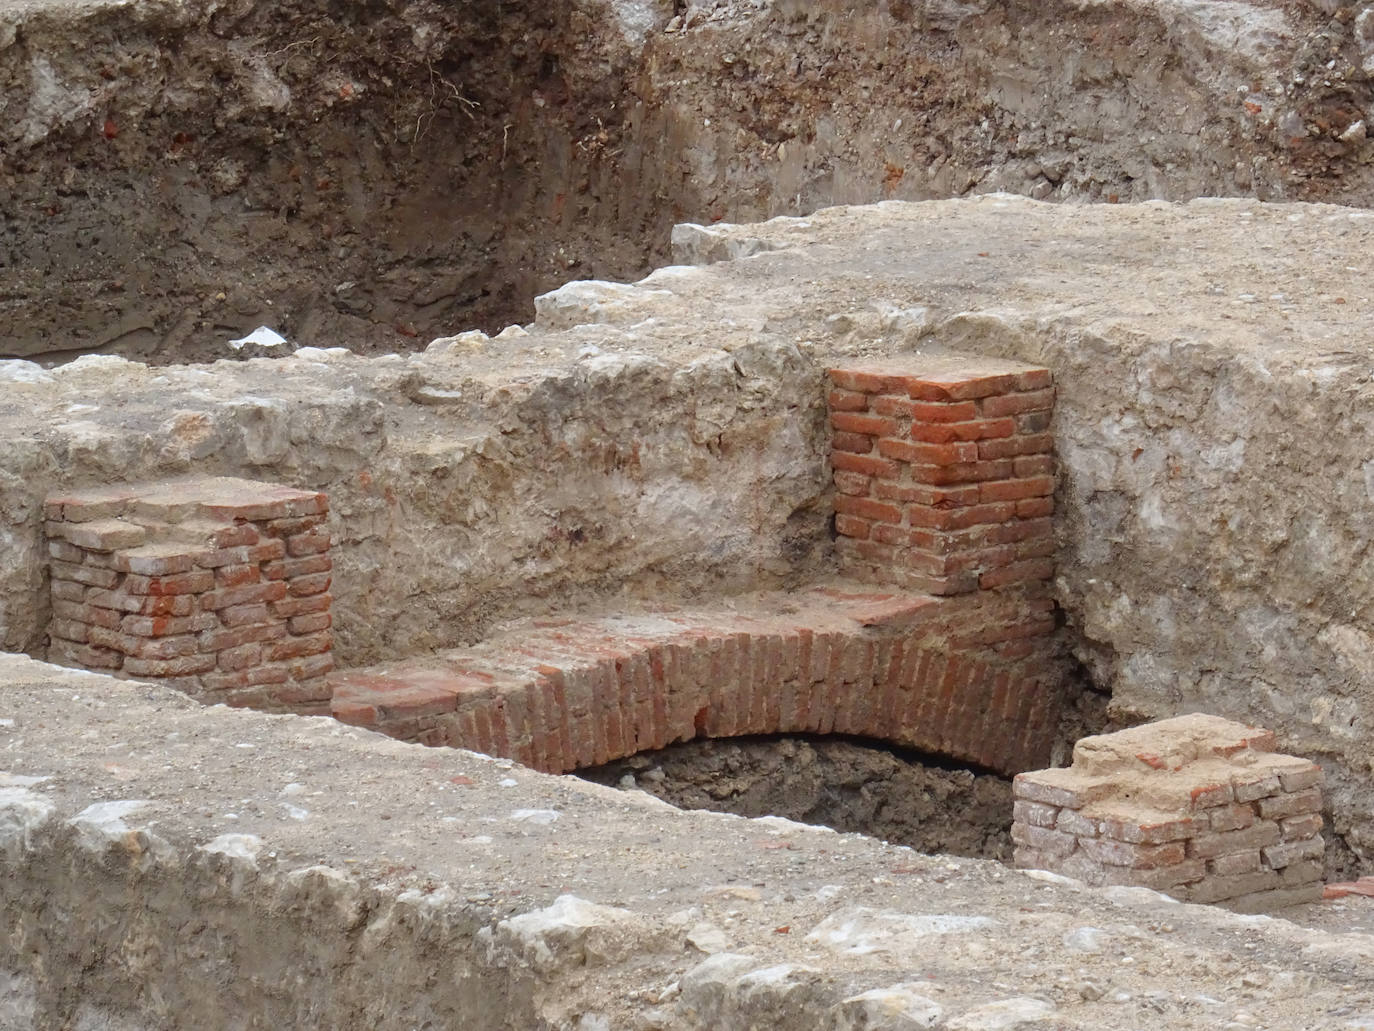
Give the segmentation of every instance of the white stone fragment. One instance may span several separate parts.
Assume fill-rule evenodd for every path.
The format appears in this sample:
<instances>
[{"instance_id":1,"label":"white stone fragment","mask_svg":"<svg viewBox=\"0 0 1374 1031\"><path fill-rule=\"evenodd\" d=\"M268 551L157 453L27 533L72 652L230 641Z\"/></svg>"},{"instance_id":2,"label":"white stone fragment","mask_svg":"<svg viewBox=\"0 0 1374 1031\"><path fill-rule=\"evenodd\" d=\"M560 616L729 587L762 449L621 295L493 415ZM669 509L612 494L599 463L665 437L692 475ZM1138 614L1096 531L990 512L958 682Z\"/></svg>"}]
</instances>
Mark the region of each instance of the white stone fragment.
<instances>
[{"instance_id":1,"label":"white stone fragment","mask_svg":"<svg viewBox=\"0 0 1374 1031\"><path fill-rule=\"evenodd\" d=\"M542 809L519 809L512 812L510 816L510 820L541 825L549 825L557 821L560 815L556 810Z\"/></svg>"},{"instance_id":2,"label":"white stone fragment","mask_svg":"<svg viewBox=\"0 0 1374 1031\"><path fill-rule=\"evenodd\" d=\"M674 297L671 292L597 280L585 280L568 283L558 289L535 298L536 324L544 330L567 329L577 326L612 322L632 311L636 312L657 300Z\"/></svg>"},{"instance_id":3,"label":"white stone fragment","mask_svg":"<svg viewBox=\"0 0 1374 1031\"><path fill-rule=\"evenodd\" d=\"M239 351L246 345L254 345L266 347L277 347L287 343L287 339L276 331L267 326L260 326L242 338L228 340L229 346Z\"/></svg>"},{"instance_id":4,"label":"white stone fragment","mask_svg":"<svg viewBox=\"0 0 1374 1031\"><path fill-rule=\"evenodd\" d=\"M200 850L208 853L222 855L234 860L245 862L253 868L257 868L257 859L264 846L262 841L257 835L229 833L220 835L203 845L199 846Z\"/></svg>"},{"instance_id":5,"label":"white stone fragment","mask_svg":"<svg viewBox=\"0 0 1374 1031\"><path fill-rule=\"evenodd\" d=\"M943 1009L938 1003L915 990L919 985L900 984L886 989L875 989L846 999L840 1004L836 1022L837 1031L919 1031L937 1026L943 1016Z\"/></svg>"},{"instance_id":6,"label":"white stone fragment","mask_svg":"<svg viewBox=\"0 0 1374 1031\"><path fill-rule=\"evenodd\" d=\"M687 932L686 941L693 947L706 954L712 954L724 952L729 946L729 938L717 925L703 921L698 923Z\"/></svg>"},{"instance_id":7,"label":"white stone fragment","mask_svg":"<svg viewBox=\"0 0 1374 1031\"><path fill-rule=\"evenodd\" d=\"M927 914L917 915L878 911L865 907L859 907L827 917L804 938L807 943L822 945L843 955L858 956L881 952L894 953L909 953L930 947L921 940L931 936L977 932L993 927L996 922L987 917L946 914Z\"/></svg>"},{"instance_id":8,"label":"white stone fragment","mask_svg":"<svg viewBox=\"0 0 1374 1031\"><path fill-rule=\"evenodd\" d=\"M1063 943L1069 948L1079 952L1090 953L1096 953L1102 950L1105 932L1098 928L1085 926L1066 933L1063 937Z\"/></svg>"},{"instance_id":9,"label":"white stone fragment","mask_svg":"<svg viewBox=\"0 0 1374 1031\"><path fill-rule=\"evenodd\" d=\"M0 969L0 1028L11 1028L18 1029L34 1027L37 1002L37 988L32 978Z\"/></svg>"},{"instance_id":10,"label":"white stone fragment","mask_svg":"<svg viewBox=\"0 0 1374 1031\"><path fill-rule=\"evenodd\" d=\"M642 929L640 918L628 910L598 905L572 895L562 895L546 908L529 912L501 921L493 932L482 932L493 945L504 947L535 967L546 972L568 967L605 965L633 950Z\"/></svg>"},{"instance_id":11,"label":"white stone fragment","mask_svg":"<svg viewBox=\"0 0 1374 1031\"><path fill-rule=\"evenodd\" d=\"M91 851L103 851L114 844L128 844L135 832L124 820L151 804L146 800L119 800L92 804L66 823L77 831L79 845Z\"/></svg>"},{"instance_id":12,"label":"white stone fragment","mask_svg":"<svg viewBox=\"0 0 1374 1031\"><path fill-rule=\"evenodd\" d=\"M1029 997L1014 997L975 1008L949 1021L945 1026L950 1031L1002 1031L1043 1022L1055 1016L1056 1008L1046 1001Z\"/></svg>"},{"instance_id":13,"label":"white stone fragment","mask_svg":"<svg viewBox=\"0 0 1374 1031\"><path fill-rule=\"evenodd\" d=\"M29 847L30 836L48 820L54 810L52 802L45 797L22 786L0 786L0 856L6 856L17 863L20 854Z\"/></svg>"},{"instance_id":14,"label":"white stone fragment","mask_svg":"<svg viewBox=\"0 0 1374 1031\"><path fill-rule=\"evenodd\" d=\"M36 363L24 360L2 360L0 364L0 382L38 384L55 382L55 377Z\"/></svg>"},{"instance_id":15,"label":"white stone fragment","mask_svg":"<svg viewBox=\"0 0 1374 1031\"><path fill-rule=\"evenodd\" d=\"M424 354L432 356L458 356L480 352L490 343L492 338L482 331L472 330L452 336L436 338L427 345Z\"/></svg>"},{"instance_id":16,"label":"white stone fragment","mask_svg":"<svg viewBox=\"0 0 1374 1031\"><path fill-rule=\"evenodd\" d=\"M50 777L44 776L23 775L0 771L0 788L25 788L32 787L50 780Z\"/></svg>"}]
</instances>

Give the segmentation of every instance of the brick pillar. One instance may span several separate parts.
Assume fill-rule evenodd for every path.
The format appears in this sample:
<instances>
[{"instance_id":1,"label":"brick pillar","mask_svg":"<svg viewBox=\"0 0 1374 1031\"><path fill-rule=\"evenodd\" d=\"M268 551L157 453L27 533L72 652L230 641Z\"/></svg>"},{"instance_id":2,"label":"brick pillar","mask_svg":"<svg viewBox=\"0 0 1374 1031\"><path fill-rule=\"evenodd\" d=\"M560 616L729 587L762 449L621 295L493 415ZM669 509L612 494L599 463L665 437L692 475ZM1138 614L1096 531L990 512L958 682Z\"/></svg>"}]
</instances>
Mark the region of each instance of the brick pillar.
<instances>
[{"instance_id":1,"label":"brick pillar","mask_svg":"<svg viewBox=\"0 0 1374 1031\"><path fill-rule=\"evenodd\" d=\"M1323 772L1310 760L1273 753L1275 738L1271 732L1195 713L1077 742L1071 767L1024 773L1016 776L1013 831L1016 866L1053 870L1093 884L1145 886L1190 902L1215 903L1250 913L1321 899L1323 878L1322 799Z\"/></svg>"},{"instance_id":2,"label":"brick pillar","mask_svg":"<svg viewBox=\"0 0 1374 1031\"><path fill-rule=\"evenodd\" d=\"M49 658L52 662L169 684L207 701L302 712L328 712L329 689L324 676L332 669L330 534L323 527L329 504L324 494L238 479L208 478L87 491L49 498L46 503L52 599Z\"/></svg>"},{"instance_id":3,"label":"brick pillar","mask_svg":"<svg viewBox=\"0 0 1374 1031\"><path fill-rule=\"evenodd\" d=\"M936 595L952 595L1050 579L1054 571L1052 526L1054 467L1049 429L1054 394L1049 370L995 359L915 356L832 369L829 399L833 437L832 461L836 487L837 549L844 573L871 582L895 583Z\"/></svg>"}]
</instances>

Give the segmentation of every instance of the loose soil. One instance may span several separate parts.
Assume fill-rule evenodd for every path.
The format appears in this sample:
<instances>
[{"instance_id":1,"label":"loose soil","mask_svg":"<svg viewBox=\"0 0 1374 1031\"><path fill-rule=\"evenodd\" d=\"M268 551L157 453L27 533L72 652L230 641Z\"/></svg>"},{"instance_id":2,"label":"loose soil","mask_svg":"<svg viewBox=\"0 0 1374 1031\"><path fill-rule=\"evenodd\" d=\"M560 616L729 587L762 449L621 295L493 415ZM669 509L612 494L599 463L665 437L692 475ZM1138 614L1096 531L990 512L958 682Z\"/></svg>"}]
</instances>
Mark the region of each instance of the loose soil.
<instances>
[{"instance_id":1,"label":"loose soil","mask_svg":"<svg viewBox=\"0 0 1374 1031\"><path fill-rule=\"evenodd\" d=\"M692 741L580 773L584 778L606 785L645 791L684 810L707 809L749 817L772 816L864 834L921 851L1008 861L1012 853L1009 835L1012 808L1011 781L995 775L945 767L879 747L833 738L749 738Z\"/></svg>"}]
</instances>

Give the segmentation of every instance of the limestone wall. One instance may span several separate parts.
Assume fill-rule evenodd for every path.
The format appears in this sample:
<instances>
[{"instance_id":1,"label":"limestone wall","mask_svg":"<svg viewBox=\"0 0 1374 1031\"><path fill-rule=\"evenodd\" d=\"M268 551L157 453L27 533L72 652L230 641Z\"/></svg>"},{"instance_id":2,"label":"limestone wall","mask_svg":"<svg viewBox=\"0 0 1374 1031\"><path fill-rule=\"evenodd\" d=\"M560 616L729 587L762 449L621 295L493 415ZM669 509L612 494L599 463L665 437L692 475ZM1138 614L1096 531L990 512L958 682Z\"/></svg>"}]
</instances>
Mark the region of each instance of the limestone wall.
<instances>
[{"instance_id":1,"label":"limestone wall","mask_svg":"<svg viewBox=\"0 0 1374 1031\"><path fill-rule=\"evenodd\" d=\"M932 856L786 821L676 811L638 792L618 792L449 749L422 749L324 720L203 707L172 691L0 655L0 1024L8 1028L106 1027L129 1031L217 1028L424 1027L742 1031L764 1025L786 1031L896 1031L932 1025L962 1031L1038 1023L1082 1031L1123 1024L1206 1031L1246 1014L1284 1031L1358 1024L1374 1017L1374 1001L1359 975L1374 944L1367 934L1333 934L1277 920L1256 924L1208 907L1183 906L1137 888L1092 890L1053 875L1019 873L993 863Z\"/></svg>"}]
</instances>

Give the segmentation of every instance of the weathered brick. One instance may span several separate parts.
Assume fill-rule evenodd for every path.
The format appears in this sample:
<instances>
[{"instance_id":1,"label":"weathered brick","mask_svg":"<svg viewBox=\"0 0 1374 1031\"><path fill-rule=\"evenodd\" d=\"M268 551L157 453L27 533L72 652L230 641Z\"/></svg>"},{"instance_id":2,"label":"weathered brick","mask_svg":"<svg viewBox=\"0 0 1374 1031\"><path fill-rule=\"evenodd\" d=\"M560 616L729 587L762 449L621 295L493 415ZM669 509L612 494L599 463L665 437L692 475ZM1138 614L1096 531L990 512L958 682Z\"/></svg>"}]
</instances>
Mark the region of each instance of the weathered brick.
<instances>
[{"instance_id":1,"label":"weathered brick","mask_svg":"<svg viewBox=\"0 0 1374 1031\"><path fill-rule=\"evenodd\" d=\"M1310 859L1321 859L1325 851L1324 840L1319 836L1306 839L1281 843L1267 847L1262 850L1263 858L1268 867L1275 869L1286 867L1301 860Z\"/></svg>"},{"instance_id":2,"label":"weathered brick","mask_svg":"<svg viewBox=\"0 0 1374 1031\"><path fill-rule=\"evenodd\" d=\"M1186 839L1207 826L1203 821L1187 817L1161 820L1156 818L1139 819L1105 818L1100 820L1103 835L1127 842L1146 844L1159 844Z\"/></svg>"},{"instance_id":3,"label":"weathered brick","mask_svg":"<svg viewBox=\"0 0 1374 1031\"><path fill-rule=\"evenodd\" d=\"M859 474L837 470L834 474L834 480L837 491L842 494L861 496L869 494L873 483L873 478Z\"/></svg>"},{"instance_id":4,"label":"weathered brick","mask_svg":"<svg viewBox=\"0 0 1374 1031\"><path fill-rule=\"evenodd\" d=\"M865 393L840 389L834 389L829 392L828 401L829 406L833 411L860 412L867 410L869 403L869 395Z\"/></svg>"},{"instance_id":5,"label":"weathered brick","mask_svg":"<svg viewBox=\"0 0 1374 1031\"><path fill-rule=\"evenodd\" d=\"M1199 810L1230 804L1235 797L1231 783L1227 782L1204 784L1193 787L1189 793L1190 803L1194 809Z\"/></svg>"},{"instance_id":6,"label":"weathered brick","mask_svg":"<svg viewBox=\"0 0 1374 1031\"><path fill-rule=\"evenodd\" d=\"M332 571L332 558L327 554L316 554L303 557L287 559L283 563L283 572L287 580L314 574Z\"/></svg>"},{"instance_id":7,"label":"weathered brick","mask_svg":"<svg viewBox=\"0 0 1374 1031\"><path fill-rule=\"evenodd\" d=\"M74 564L82 564L87 554L80 548L63 540L51 539L48 542L48 554L51 559Z\"/></svg>"},{"instance_id":8,"label":"weathered brick","mask_svg":"<svg viewBox=\"0 0 1374 1031\"><path fill-rule=\"evenodd\" d=\"M53 579L51 583L51 594L54 599L76 603L84 601L87 593L87 586L71 581Z\"/></svg>"},{"instance_id":9,"label":"weathered brick","mask_svg":"<svg viewBox=\"0 0 1374 1031\"><path fill-rule=\"evenodd\" d=\"M273 618L273 614L266 603L250 603L231 606L218 610L214 614L223 625L230 628L265 623Z\"/></svg>"},{"instance_id":10,"label":"weathered brick","mask_svg":"<svg viewBox=\"0 0 1374 1031\"><path fill-rule=\"evenodd\" d=\"M213 573L206 571L194 571L175 575L152 577L135 574L128 575L122 585L122 590L128 594L161 597L177 595L198 594L212 590L215 582Z\"/></svg>"},{"instance_id":11,"label":"weathered brick","mask_svg":"<svg viewBox=\"0 0 1374 1031\"><path fill-rule=\"evenodd\" d=\"M1284 792L1297 793L1314 787L1319 788L1324 784L1324 775L1321 767L1314 763L1301 767L1290 770L1280 770L1279 775Z\"/></svg>"},{"instance_id":12,"label":"weathered brick","mask_svg":"<svg viewBox=\"0 0 1374 1031\"><path fill-rule=\"evenodd\" d=\"M1026 479L1012 479L996 482L985 483L980 486L980 501L987 503L1014 501L1035 497L1047 496L1053 493L1055 485L1053 477L1047 476L1039 476Z\"/></svg>"},{"instance_id":13,"label":"weathered brick","mask_svg":"<svg viewBox=\"0 0 1374 1031\"><path fill-rule=\"evenodd\" d=\"M235 587L258 583L261 578L260 566L254 562L243 564L234 564L218 567L214 573L216 587Z\"/></svg>"},{"instance_id":14,"label":"weathered brick","mask_svg":"<svg viewBox=\"0 0 1374 1031\"><path fill-rule=\"evenodd\" d=\"M983 573L979 578L979 586L983 589L992 589L1010 584L1053 579L1055 564L1052 559L1036 559L1016 563L994 570Z\"/></svg>"},{"instance_id":15,"label":"weathered brick","mask_svg":"<svg viewBox=\"0 0 1374 1031\"><path fill-rule=\"evenodd\" d=\"M1058 831L1022 823L1012 823L1011 837L1014 843L1038 850L1050 856L1063 857L1072 854L1078 846L1078 840L1072 835Z\"/></svg>"},{"instance_id":16,"label":"weathered brick","mask_svg":"<svg viewBox=\"0 0 1374 1031\"><path fill-rule=\"evenodd\" d=\"M1020 434L1010 438L984 441L978 444L980 460L1003 460L1028 455L1053 452L1053 435L1046 433L1040 434Z\"/></svg>"},{"instance_id":17,"label":"weathered brick","mask_svg":"<svg viewBox=\"0 0 1374 1031\"><path fill-rule=\"evenodd\" d=\"M875 415L846 412L832 412L830 421L834 431L874 436L891 436L900 431L896 419Z\"/></svg>"},{"instance_id":18,"label":"weathered brick","mask_svg":"<svg viewBox=\"0 0 1374 1031\"><path fill-rule=\"evenodd\" d=\"M120 575L112 570L55 560L50 563L50 572L53 579L69 581L104 589L112 588L121 581Z\"/></svg>"},{"instance_id":19,"label":"weathered brick","mask_svg":"<svg viewBox=\"0 0 1374 1031\"><path fill-rule=\"evenodd\" d=\"M1066 770L1046 770L1019 774L1013 779L1014 797L1062 808L1079 809L1091 802L1105 797L1110 792L1110 783L1104 780L1085 777Z\"/></svg>"},{"instance_id":20,"label":"weathered brick","mask_svg":"<svg viewBox=\"0 0 1374 1031\"><path fill-rule=\"evenodd\" d=\"M218 589L206 592L199 599L200 608L205 611L224 609L236 606L272 602L285 598L288 592L287 584L280 581L270 581L239 587Z\"/></svg>"},{"instance_id":21,"label":"weathered brick","mask_svg":"<svg viewBox=\"0 0 1374 1031\"><path fill-rule=\"evenodd\" d=\"M901 469L901 465L894 461L876 456L855 454L838 451L832 453L830 457L833 469L856 472L861 474L895 480Z\"/></svg>"},{"instance_id":22,"label":"weathered brick","mask_svg":"<svg viewBox=\"0 0 1374 1031\"><path fill-rule=\"evenodd\" d=\"M263 653L263 645L256 643L252 643L237 647L224 649L218 652L216 660L219 669L228 672L240 670L255 666L261 662Z\"/></svg>"},{"instance_id":23,"label":"weathered brick","mask_svg":"<svg viewBox=\"0 0 1374 1031\"><path fill-rule=\"evenodd\" d=\"M1318 788L1311 788L1298 792L1282 794L1260 799L1258 805L1261 817L1267 820L1276 819L1307 813L1319 812L1322 805L1322 791Z\"/></svg>"},{"instance_id":24,"label":"weathered brick","mask_svg":"<svg viewBox=\"0 0 1374 1031\"><path fill-rule=\"evenodd\" d=\"M1281 883L1278 873L1272 870L1263 870L1255 872L1228 876L1212 875L1187 888L1183 896L1188 901L1203 904L1219 902L1231 898L1268 890L1278 887Z\"/></svg>"},{"instance_id":25,"label":"weathered brick","mask_svg":"<svg viewBox=\"0 0 1374 1031\"><path fill-rule=\"evenodd\" d=\"M1094 838L1099 835L1101 827L1099 820L1083 816L1080 812L1072 809L1063 809L1058 812L1056 828L1062 832L1074 835L1080 838Z\"/></svg>"},{"instance_id":26,"label":"weathered brick","mask_svg":"<svg viewBox=\"0 0 1374 1031\"><path fill-rule=\"evenodd\" d=\"M1278 823L1265 820L1241 830L1225 832L1208 832L1192 838L1188 843L1189 856L1205 859L1236 852L1251 851L1279 843L1282 837Z\"/></svg>"},{"instance_id":27,"label":"weathered brick","mask_svg":"<svg viewBox=\"0 0 1374 1031\"><path fill-rule=\"evenodd\" d=\"M835 529L839 535L859 540L868 540L872 531L872 524L867 520L839 513L835 518ZM891 529L897 530L900 528L892 527Z\"/></svg>"},{"instance_id":28,"label":"weathered brick","mask_svg":"<svg viewBox=\"0 0 1374 1031\"><path fill-rule=\"evenodd\" d=\"M287 538L286 543L288 555L294 558L298 558L309 555L316 555L329 550L331 542L331 533L326 529L316 529Z\"/></svg>"},{"instance_id":29,"label":"weathered brick","mask_svg":"<svg viewBox=\"0 0 1374 1031\"><path fill-rule=\"evenodd\" d=\"M1251 826L1256 820L1255 812L1252 806L1244 804L1229 804L1212 809L1206 814L1212 831L1229 831L1241 829Z\"/></svg>"},{"instance_id":30,"label":"weathered brick","mask_svg":"<svg viewBox=\"0 0 1374 1031\"><path fill-rule=\"evenodd\" d=\"M284 638L270 645L264 653L268 661L277 662L321 653L330 650L332 643L332 635L327 631L311 634Z\"/></svg>"},{"instance_id":31,"label":"weathered brick","mask_svg":"<svg viewBox=\"0 0 1374 1031\"><path fill-rule=\"evenodd\" d=\"M1256 777L1233 777L1233 785L1236 802L1252 802L1262 798L1277 794L1282 791L1282 785L1278 776L1273 774Z\"/></svg>"},{"instance_id":32,"label":"weathered brick","mask_svg":"<svg viewBox=\"0 0 1374 1031\"><path fill-rule=\"evenodd\" d=\"M280 622L210 630L200 635L198 642L199 650L203 652L214 652L230 648L240 647L249 643L275 641L287 637L287 627Z\"/></svg>"},{"instance_id":33,"label":"weathered brick","mask_svg":"<svg viewBox=\"0 0 1374 1031\"><path fill-rule=\"evenodd\" d=\"M1185 843L1178 841L1155 845L1135 844L1109 838L1080 840L1080 846L1087 855L1095 861L1106 865L1128 867L1135 869L1150 869L1182 863L1187 858Z\"/></svg>"},{"instance_id":34,"label":"weathered brick","mask_svg":"<svg viewBox=\"0 0 1374 1031\"><path fill-rule=\"evenodd\" d=\"M1284 841L1300 840L1320 834L1323 826L1323 819L1320 813L1311 813L1282 819L1279 821Z\"/></svg>"},{"instance_id":35,"label":"weathered brick","mask_svg":"<svg viewBox=\"0 0 1374 1031\"><path fill-rule=\"evenodd\" d=\"M936 401L959 400L974 400L1003 393L1014 388L1017 382L1014 374L991 373L979 374L928 376L911 376L907 384L907 391L910 397L916 400Z\"/></svg>"},{"instance_id":36,"label":"weathered brick","mask_svg":"<svg viewBox=\"0 0 1374 1031\"><path fill-rule=\"evenodd\" d=\"M200 632L217 626L217 621L213 615L200 613L187 617L158 617L139 615L129 615L124 617L120 624L120 629L127 634L144 637L158 637Z\"/></svg>"},{"instance_id":37,"label":"weathered brick","mask_svg":"<svg viewBox=\"0 0 1374 1031\"><path fill-rule=\"evenodd\" d=\"M147 659L132 657L124 659L123 672L133 677L161 677L194 675L212 672L216 665L215 655L194 655L168 659Z\"/></svg>"},{"instance_id":38,"label":"weathered brick","mask_svg":"<svg viewBox=\"0 0 1374 1031\"><path fill-rule=\"evenodd\" d=\"M975 462L963 462L955 464L913 464L908 467L914 480L920 483L940 486L983 482L1009 478L1015 468L1011 460L980 460ZM977 446L981 448L995 442L985 442Z\"/></svg>"},{"instance_id":39,"label":"weathered brick","mask_svg":"<svg viewBox=\"0 0 1374 1031\"><path fill-rule=\"evenodd\" d=\"M288 582L290 596L295 597L303 597L320 594L328 591L331 584L331 575L322 573L299 577Z\"/></svg>"},{"instance_id":40,"label":"weathered brick","mask_svg":"<svg viewBox=\"0 0 1374 1031\"><path fill-rule=\"evenodd\" d=\"M1208 861L1209 872L1223 876L1232 876L1259 871L1262 867L1260 851L1246 851L1219 856L1214 859Z\"/></svg>"},{"instance_id":41,"label":"weathered brick","mask_svg":"<svg viewBox=\"0 0 1374 1031\"><path fill-rule=\"evenodd\" d=\"M116 553L113 560L113 568L119 571L146 576L161 577L189 572L193 566L191 555L186 551L155 544Z\"/></svg>"},{"instance_id":42,"label":"weathered brick","mask_svg":"<svg viewBox=\"0 0 1374 1031\"><path fill-rule=\"evenodd\" d=\"M315 613L290 618L288 622L288 628L291 633L296 635L313 633L322 630L329 629L332 625L332 617L329 612Z\"/></svg>"},{"instance_id":43,"label":"weathered brick","mask_svg":"<svg viewBox=\"0 0 1374 1031\"><path fill-rule=\"evenodd\" d=\"M88 642L90 626L86 623L68 619L54 618L49 622L49 632L53 637L72 642L84 644Z\"/></svg>"},{"instance_id":44,"label":"weathered brick","mask_svg":"<svg viewBox=\"0 0 1374 1031\"><path fill-rule=\"evenodd\" d=\"M57 664L88 669L119 669L124 661L124 656L116 651L58 639L51 642L48 651L48 661Z\"/></svg>"},{"instance_id":45,"label":"weathered brick","mask_svg":"<svg viewBox=\"0 0 1374 1031\"><path fill-rule=\"evenodd\" d=\"M1013 821L1052 830L1061 811L1056 807L1019 799L1013 802Z\"/></svg>"},{"instance_id":46,"label":"weathered brick","mask_svg":"<svg viewBox=\"0 0 1374 1031\"><path fill-rule=\"evenodd\" d=\"M332 605L332 594L324 593L306 597L290 598L271 603L269 607L272 613L279 618L287 618L314 612L327 611Z\"/></svg>"},{"instance_id":47,"label":"weathered brick","mask_svg":"<svg viewBox=\"0 0 1374 1031\"><path fill-rule=\"evenodd\" d=\"M1052 388L1038 391L1012 393L988 397L981 402L982 413L989 417L1012 416L1034 411L1046 411L1053 408L1055 396L1055 392Z\"/></svg>"},{"instance_id":48,"label":"weathered brick","mask_svg":"<svg viewBox=\"0 0 1374 1031\"><path fill-rule=\"evenodd\" d=\"M335 665L333 656L331 652L325 652L302 657L288 663L287 667L292 679L298 681L303 681L324 676L332 671Z\"/></svg>"}]
</instances>

